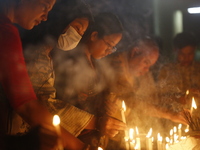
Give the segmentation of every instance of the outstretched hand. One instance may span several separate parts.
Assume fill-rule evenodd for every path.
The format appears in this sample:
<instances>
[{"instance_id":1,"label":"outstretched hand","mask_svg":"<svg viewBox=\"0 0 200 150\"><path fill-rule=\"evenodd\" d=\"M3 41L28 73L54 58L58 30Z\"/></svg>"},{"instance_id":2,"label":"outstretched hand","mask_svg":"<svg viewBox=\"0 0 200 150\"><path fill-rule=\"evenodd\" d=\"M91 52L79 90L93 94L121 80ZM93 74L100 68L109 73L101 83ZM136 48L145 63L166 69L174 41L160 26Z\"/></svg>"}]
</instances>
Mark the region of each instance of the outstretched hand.
<instances>
[{"instance_id":1,"label":"outstretched hand","mask_svg":"<svg viewBox=\"0 0 200 150\"><path fill-rule=\"evenodd\" d=\"M106 115L106 116L101 117L99 120L100 130L102 133L102 134L106 135L110 137L113 137L119 133L119 130L125 130L126 128L126 124L121 121L116 119L112 117L110 117Z\"/></svg>"},{"instance_id":2,"label":"outstretched hand","mask_svg":"<svg viewBox=\"0 0 200 150\"><path fill-rule=\"evenodd\" d=\"M187 125L188 123L184 116L184 111L188 111L188 112L190 111L186 109L176 114L172 114L170 118L171 121L184 124Z\"/></svg>"}]
</instances>

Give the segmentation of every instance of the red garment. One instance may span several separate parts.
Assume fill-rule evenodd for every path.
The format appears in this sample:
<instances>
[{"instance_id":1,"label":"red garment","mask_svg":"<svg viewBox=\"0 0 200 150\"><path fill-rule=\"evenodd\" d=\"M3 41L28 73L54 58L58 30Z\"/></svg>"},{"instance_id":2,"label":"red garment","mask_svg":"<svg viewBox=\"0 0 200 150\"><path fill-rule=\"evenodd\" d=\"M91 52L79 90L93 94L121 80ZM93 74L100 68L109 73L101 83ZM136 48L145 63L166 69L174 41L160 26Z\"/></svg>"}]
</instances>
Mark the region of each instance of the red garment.
<instances>
[{"instance_id":1,"label":"red garment","mask_svg":"<svg viewBox=\"0 0 200 150\"><path fill-rule=\"evenodd\" d=\"M37 99L31 84L26 68L22 50L22 46L18 30L5 15L0 15L0 83L3 88L3 92L8 100L9 100L10 105L15 109L19 107L21 105L32 100L36 100Z\"/></svg>"}]
</instances>

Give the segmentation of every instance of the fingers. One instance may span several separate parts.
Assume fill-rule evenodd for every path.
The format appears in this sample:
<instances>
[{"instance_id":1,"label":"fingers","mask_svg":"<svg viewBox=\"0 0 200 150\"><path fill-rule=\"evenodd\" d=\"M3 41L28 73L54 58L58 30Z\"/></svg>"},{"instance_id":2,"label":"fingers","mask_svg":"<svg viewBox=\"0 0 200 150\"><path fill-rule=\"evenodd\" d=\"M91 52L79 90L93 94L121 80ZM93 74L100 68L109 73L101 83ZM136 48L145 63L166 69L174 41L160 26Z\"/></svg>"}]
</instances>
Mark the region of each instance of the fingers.
<instances>
[{"instance_id":1,"label":"fingers","mask_svg":"<svg viewBox=\"0 0 200 150\"><path fill-rule=\"evenodd\" d=\"M111 117L105 117L105 122L103 131L105 135L108 135L110 137L114 137L117 133L118 135L119 130L125 130L126 128L126 124L121 121L118 120Z\"/></svg>"}]
</instances>

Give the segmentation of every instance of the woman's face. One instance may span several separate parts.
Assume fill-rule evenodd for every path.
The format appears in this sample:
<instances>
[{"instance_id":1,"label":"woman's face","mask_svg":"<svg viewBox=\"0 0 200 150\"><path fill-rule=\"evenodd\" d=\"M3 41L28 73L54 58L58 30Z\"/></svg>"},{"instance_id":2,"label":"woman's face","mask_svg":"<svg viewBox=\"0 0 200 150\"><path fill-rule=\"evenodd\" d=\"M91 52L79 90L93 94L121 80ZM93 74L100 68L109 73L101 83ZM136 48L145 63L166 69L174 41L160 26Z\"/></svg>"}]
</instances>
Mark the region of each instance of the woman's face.
<instances>
[{"instance_id":1,"label":"woman's face","mask_svg":"<svg viewBox=\"0 0 200 150\"><path fill-rule=\"evenodd\" d=\"M77 18L71 22L70 25L71 26L79 33L79 35L83 36L83 35L85 32L89 24L89 20L86 18Z\"/></svg>"},{"instance_id":2,"label":"woman's face","mask_svg":"<svg viewBox=\"0 0 200 150\"><path fill-rule=\"evenodd\" d=\"M22 0L22 1L16 9L16 11L14 19L14 23L16 23L20 25L22 27L29 30L33 28L35 26L41 23L41 21L46 21L47 19L48 13L52 8L55 3L56 0Z\"/></svg>"},{"instance_id":3,"label":"woman's face","mask_svg":"<svg viewBox=\"0 0 200 150\"><path fill-rule=\"evenodd\" d=\"M151 48L150 47L146 47L146 49L141 51L141 52L142 53L137 56L132 57L134 58L130 58L129 63L129 67L130 73L134 75L136 77L142 76L143 75L147 73L148 72L149 72L150 67L155 64L159 56L159 54L158 49L154 47L154 49L152 46L152 50L147 50Z\"/></svg>"},{"instance_id":4,"label":"woman's face","mask_svg":"<svg viewBox=\"0 0 200 150\"><path fill-rule=\"evenodd\" d=\"M122 38L122 34L120 33L115 34L107 35L102 38L100 38L99 39L98 34L97 32L93 32L91 38L91 39L88 44L89 50L92 57L96 59L100 59L116 51L116 47L115 47L121 39Z\"/></svg>"}]
</instances>

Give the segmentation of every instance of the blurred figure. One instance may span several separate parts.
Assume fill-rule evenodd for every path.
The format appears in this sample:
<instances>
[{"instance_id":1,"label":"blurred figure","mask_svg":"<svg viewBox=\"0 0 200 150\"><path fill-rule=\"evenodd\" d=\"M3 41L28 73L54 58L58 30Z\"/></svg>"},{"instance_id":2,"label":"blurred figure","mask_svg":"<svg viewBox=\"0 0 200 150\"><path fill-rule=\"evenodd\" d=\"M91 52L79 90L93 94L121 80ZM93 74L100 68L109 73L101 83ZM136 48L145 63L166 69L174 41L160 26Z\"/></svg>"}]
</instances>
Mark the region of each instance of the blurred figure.
<instances>
[{"instance_id":1,"label":"blurred figure","mask_svg":"<svg viewBox=\"0 0 200 150\"><path fill-rule=\"evenodd\" d=\"M26 143L29 142L30 149L43 149L41 148L50 149L55 148L57 144L57 135L54 128L53 129L44 128L46 124L52 127L52 115L41 105L38 102L27 73L23 56L21 43L19 33L17 28L13 24L13 23L17 24L23 28L29 30L40 23L42 21L46 21L48 13L52 8L56 0L31 0L29 1L25 0L21 1L15 0L6 0L8 1L0 0L0 45L1 49L0 62L0 84L1 82L0 91L1 96L0 101L0 108L1 106L0 113L0 149L15 149L18 147L21 149L28 149ZM28 122L31 126L35 127L35 131L30 133L22 137L16 136L16 137L9 135L9 128L8 124L10 115L10 109L15 111ZM33 136L44 136L39 141ZM43 128L48 131L49 132L44 132ZM44 126L36 128L39 125ZM16 142L17 139L21 142ZM32 136L28 135L32 134Z\"/></svg>"},{"instance_id":2,"label":"blurred figure","mask_svg":"<svg viewBox=\"0 0 200 150\"><path fill-rule=\"evenodd\" d=\"M78 137L83 141L87 143L91 144L97 147L99 143L99 138L101 134L105 135L114 136L118 133L118 130L122 130L125 128L125 124L119 121L112 118L107 117L101 118L103 117L100 113L101 107L100 107L102 100L98 95L101 91L104 85L101 81L100 75L98 71L98 63L96 60L106 56L116 51L116 46L122 37L122 26L119 20L114 14L110 13L100 13L94 17L95 22L84 36L80 43L75 50L68 52L60 52L56 54L56 58L61 58L54 61L55 67L56 80L55 85L56 85L57 93L58 98L68 102L73 105L98 117L95 128L88 130L84 129ZM100 126L105 123L103 122L107 122L107 125L103 126L104 129L101 130Z\"/></svg>"},{"instance_id":3,"label":"blurred figure","mask_svg":"<svg viewBox=\"0 0 200 150\"><path fill-rule=\"evenodd\" d=\"M170 97L180 103L184 105L189 105L185 107L191 108L191 100L188 99L191 99L193 95L195 98L199 99L200 93L200 63L195 61L194 59L197 46L197 40L194 34L188 32L184 32L176 35L173 41L173 46L176 53L176 62L169 63L162 67L159 73L158 78L160 93L161 95ZM187 96L186 93L187 89L188 91Z\"/></svg>"},{"instance_id":4,"label":"blurred figure","mask_svg":"<svg viewBox=\"0 0 200 150\"><path fill-rule=\"evenodd\" d=\"M0 117L1 121L0 136L0 143L1 149L27 149L27 146L33 149L42 149L48 150L55 149L58 143L57 140L59 138L52 123L53 117L51 113L38 101L33 89L29 78L27 72L22 51L22 47L19 34L17 28L12 24L15 23L22 27L22 28L30 30L35 26L41 23L41 21L46 21L48 13L52 8L56 0L24 0L20 1L16 0L10 0L6 1L2 0L0 2L0 38L1 38L0 42L1 50L0 61L1 69L0 73L1 91L1 110ZM12 111L16 112L30 125L35 128L35 131L29 133L29 134L19 137L15 136L6 136L7 133L10 134L10 128L9 123ZM70 149L83 149L85 146L81 141L77 139L68 132L61 127L61 133L62 139L68 139L64 141L62 145ZM20 141L16 142L15 137ZM34 141L39 138L39 141ZM37 126L43 126L37 128ZM25 139L25 141L21 141Z\"/></svg>"},{"instance_id":5,"label":"blurred figure","mask_svg":"<svg viewBox=\"0 0 200 150\"><path fill-rule=\"evenodd\" d=\"M158 98L156 85L150 71L150 67L154 65L158 58L159 54L159 49L155 41L149 37L142 37L134 42L128 49L129 50L116 53L107 57L108 61L111 66L112 70L112 76L108 75L107 80L110 88L108 94L113 96L106 96L108 97L106 102L107 106L106 111L108 115L121 120L121 114L122 100L124 100L127 108L126 113L127 124L131 127L135 126L139 127L141 132L146 132L145 128L149 130L150 127L157 127L154 129L158 129L159 122L157 119L151 118L148 116L169 119L176 122L186 123L184 119L181 115L181 111L177 104L167 103L161 103ZM109 144L110 149L115 149L121 146L116 144L115 145ZM120 140L116 138L111 140L111 143L116 140Z\"/></svg>"}]
</instances>

